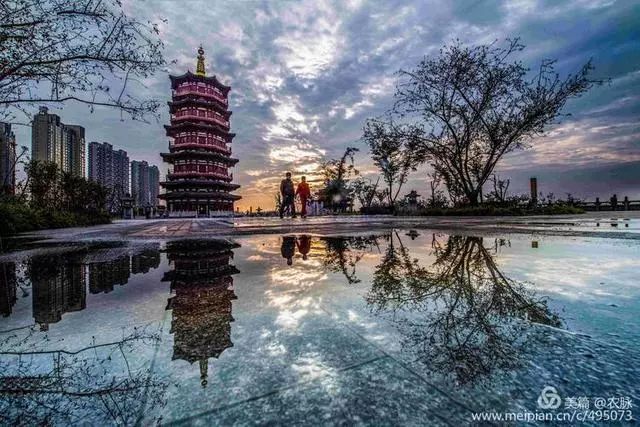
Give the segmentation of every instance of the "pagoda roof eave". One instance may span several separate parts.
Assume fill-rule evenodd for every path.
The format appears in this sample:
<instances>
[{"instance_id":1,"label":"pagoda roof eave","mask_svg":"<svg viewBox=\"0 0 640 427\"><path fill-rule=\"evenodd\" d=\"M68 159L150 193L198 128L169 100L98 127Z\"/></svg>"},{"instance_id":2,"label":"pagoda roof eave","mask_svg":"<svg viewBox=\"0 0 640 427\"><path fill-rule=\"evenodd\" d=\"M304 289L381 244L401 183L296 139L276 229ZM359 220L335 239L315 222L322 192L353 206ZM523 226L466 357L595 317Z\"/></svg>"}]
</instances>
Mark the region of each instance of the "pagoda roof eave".
<instances>
[{"instance_id":1,"label":"pagoda roof eave","mask_svg":"<svg viewBox=\"0 0 640 427\"><path fill-rule=\"evenodd\" d=\"M221 127L216 125L212 125L207 123L198 123L191 121L186 120L178 123L173 124L169 125L164 125L166 132L167 136L171 136L170 133L172 131L176 131L182 128L198 128L217 132L232 139L236 134L228 131Z\"/></svg>"},{"instance_id":2,"label":"pagoda roof eave","mask_svg":"<svg viewBox=\"0 0 640 427\"><path fill-rule=\"evenodd\" d=\"M214 85L220 89L226 94L230 91L231 87L223 84L218 80L216 75L210 76L203 76L195 74L189 71L181 75L171 75L169 76L173 90L177 84L183 81L189 80L202 81Z\"/></svg>"}]
</instances>

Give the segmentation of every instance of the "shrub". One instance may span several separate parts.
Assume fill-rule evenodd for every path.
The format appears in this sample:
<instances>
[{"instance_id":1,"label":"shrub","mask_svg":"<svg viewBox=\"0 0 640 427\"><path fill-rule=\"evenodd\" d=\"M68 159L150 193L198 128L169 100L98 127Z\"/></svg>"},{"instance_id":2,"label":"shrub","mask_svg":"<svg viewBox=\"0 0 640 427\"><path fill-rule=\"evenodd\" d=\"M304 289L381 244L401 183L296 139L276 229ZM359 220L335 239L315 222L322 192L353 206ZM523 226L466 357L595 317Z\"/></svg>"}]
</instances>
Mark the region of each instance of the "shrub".
<instances>
[{"instance_id":1,"label":"shrub","mask_svg":"<svg viewBox=\"0 0 640 427\"><path fill-rule=\"evenodd\" d=\"M108 223L112 220L106 211L71 212L60 210L34 208L13 198L7 198L0 201L0 236L4 237L24 232L50 228L61 228L79 226L84 226Z\"/></svg>"}]
</instances>

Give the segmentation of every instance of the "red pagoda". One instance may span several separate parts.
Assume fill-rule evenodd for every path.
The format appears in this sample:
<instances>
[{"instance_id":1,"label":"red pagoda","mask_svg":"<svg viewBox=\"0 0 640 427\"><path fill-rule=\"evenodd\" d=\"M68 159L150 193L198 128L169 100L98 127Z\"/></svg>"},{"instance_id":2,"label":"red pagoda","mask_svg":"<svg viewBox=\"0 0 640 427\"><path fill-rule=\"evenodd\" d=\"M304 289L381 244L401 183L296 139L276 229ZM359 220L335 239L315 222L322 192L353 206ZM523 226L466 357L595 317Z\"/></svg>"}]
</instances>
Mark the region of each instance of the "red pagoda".
<instances>
[{"instance_id":1,"label":"red pagoda","mask_svg":"<svg viewBox=\"0 0 640 427\"><path fill-rule=\"evenodd\" d=\"M172 138L169 147L169 153L161 153L163 160L173 166L173 170L168 171L166 181L160 183L167 190L158 197L167 201L169 216L212 216L233 214L233 203L242 197L229 193L241 186L232 183L233 175L228 170L239 161L231 157L230 144L235 134L231 133L229 119L232 113L228 108L228 94L231 88L222 84L215 76L207 77L205 73L204 51L201 46L198 50L196 74L188 72L179 76L170 76L172 91L172 100L169 104L171 116L171 124L165 127L167 136Z\"/></svg>"}]
</instances>

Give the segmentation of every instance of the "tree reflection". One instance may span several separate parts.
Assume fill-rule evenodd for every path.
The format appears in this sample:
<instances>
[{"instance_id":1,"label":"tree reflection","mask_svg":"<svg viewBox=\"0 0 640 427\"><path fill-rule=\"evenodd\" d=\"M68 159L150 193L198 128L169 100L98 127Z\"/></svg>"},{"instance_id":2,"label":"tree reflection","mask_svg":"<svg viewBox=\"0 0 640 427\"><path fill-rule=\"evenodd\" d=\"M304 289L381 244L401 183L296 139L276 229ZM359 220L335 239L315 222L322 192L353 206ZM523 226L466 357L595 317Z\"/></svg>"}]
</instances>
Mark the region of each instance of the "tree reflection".
<instances>
[{"instance_id":1,"label":"tree reflection","mask_svg":"<svg viewBox=\"0 0 640 427\"><path fill-rule=\"evenodd\" d=\"M128 328L114 338L107 337L109 329L100 328L93 337L84 342L73 335L64 340L56 341L48 332L50 325L61 321L65 313L86 309L87 287L91 293L109 292L116 285L127 284L132 266L144 272L159 266L159 251L150 248L130 255L130 249L109 243L35 255L20 263L0 263L0 314L10 316L20 288L22 298L31 295L33 316L36 324L0 331L0 425L22 425L115 424L128 425L138 423L145 407L153 414L165 403L166 381L152 371L151 362L145 355L151 355L160 340L160 333L150 327Z\"/></svg>"},{"instance_id":2,"label":"tree reflection","mask_svg":"<svg viewBox=\"0 0 640 427\"><path fill-rule=\"evenodd\" d=\"M151 364L146 362L136 367L133 354L148 351L160 340L159 333L150 332L147 328L134 328L114 342L98 343L93 339L89 345L75 351L59 350L35 350L41 346L50 347L49 338L34 327L24 333L13 332L0 334L0 412L0 425L54 425L85 424L102 425L109 424L130 425L135 424L145 407L152 413L165 404L166 381L151 372Z\"/></svg>"},{"instance_id":3,"label":"tree reflection","mask_svg":"<svg viewBox=\"0 0 640 427\"><path fill-rule=\"evenodd\" d=\"M325 243L325 252L323 258L324 265L331 271L343 274L349 284L359 283L361 281L356 274L356 265L365 255L375 249L379 250L378 240L379 236L353 236L349 237L322 237L319 239Z\"/></svg>"},{"instance_id":4,"label":"tree reflection","mask_svg":"<svg viewBox=\"0 0 640 427\"><path fill-rule=\"evenodd\" d=\"M480 237L450 236L443 245L434 235L432 246L435 261L429 269L422 266L413 258L396 233L389 236L389 244L380 264L376 268L367 300L377 312L406 313L401 323L408 336L405 341L407 349L414 352L417 359L436 371L453 374L459 383L471 382L487 377L495 369L506 369L517 366L520 352L524 347L528 336L525 332L533 322L553 326L560 326L560 319L547 308L546 301L539 299L521 283L511 280L502 273Z\"/></svg>"}]
</instances>

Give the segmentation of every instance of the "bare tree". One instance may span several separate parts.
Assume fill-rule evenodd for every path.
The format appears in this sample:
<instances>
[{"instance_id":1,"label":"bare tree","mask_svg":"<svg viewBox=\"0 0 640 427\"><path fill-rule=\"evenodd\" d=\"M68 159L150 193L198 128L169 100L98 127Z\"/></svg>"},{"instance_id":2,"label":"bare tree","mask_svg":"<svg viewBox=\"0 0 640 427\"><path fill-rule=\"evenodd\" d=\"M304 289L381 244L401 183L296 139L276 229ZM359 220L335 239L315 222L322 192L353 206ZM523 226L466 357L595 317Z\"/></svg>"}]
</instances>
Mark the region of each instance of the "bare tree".
<instances>
[{"instance_id":1,"label":"bare tree","mask_svg":"<svg viewBox=\"0 0 640 427\"><path fill-rule=\"evenodd\" d=\"M375 119L370 119L365 123L363 131L363 140L369 147L374 163L379 169L388 188L388 196L389 206L393 207L403 185L407 180L409 172L416 170L417 166L425 160L423 152L415 147L417 139L409 137L406 133L396 132L391 118L387 121Z\"/></svg>"},{"instance_id":2,"label":"bare tree","mask_svg":"<svg viewBox=\"0 0 640 427\"><path fill-rule=\"evenodd\" d=\"M370 208L374 198L376 194L377 188L379 184L380 177L378 177L374 185L371 181L360 176L352 182L351 186L354 194L358 199L362 207L366 209Z\"/></svg>"},{"instance_id":3,"label":"bare tree","mask_svg":"<svg viewBox=\"0 0 640 427\"><path fill-rule=\"evenodd\" d=\"M433 208L444 207L447 203L446 199L443 192L440 188L442 181L442 175L435 170L427 174L427 177L431 180L429 181L430 189L430 198L428 202L429 207Z\"/></svg>"},{"instance_id":4,"label":"bare tree","mask_svg":"<svg viewBox=\"0 0 640 427\"><path fill-rule=\"evenodd\" d=\"M347 147L340 159L332 159L321 163L321 172L324 178L324 188L320 191L321 197L324 201L326 205L331 207L334 212L338 210L345 211L350 194L349 180L352 175L359 175L359 171L355 168L354 161L354 154L360 150L354 147Z\"/></svg>"},{"instance_id":5,"label":"bare tree","mask_svg":"<svg viewBox=\"0 0 640 427\"><path fill-rule=\"evenodd\" d=\"M13 144L9 153L8 167L2 178L2 182L0 185L0 195L6 192L10 194L18 192L20 195L22 188L16 189L15 176L18 164L25 165L28 159L28 148L25 146L21 146L18 152L17 146Z\"/></svg>"},{"instance_id":6,"label":"bare tree","mask_svg":"<svg viewBox=\"0 0 640 427\"><path fill-rule=\"evenodd\" d=\"M582 95L597 82L588 78L593 68L590 60L576 73L561 79L554 69L554 61L544 60L533 77L521 62L512 59L525 47L517 39L509 41L504 47L493 44L468 47L457 42L443 48L437 57L423 59L414 70L399 71L402 79L397 88L394 115L403 119L403 125L393 127L402 136L416 138L416 146L423 150L436 169L443 177L455 199L462 195L470 205L478 205L483 184L488 180L497 164L505 154L528 146L534 137L543 135L547 126L561 116L561 110L569 99Z\"/></svg>"},{"instance_id":7,"label":"bare tree","mask_svg":"<svg viewBox=\"0 0 640 427\"><path fill-rule=\"evenodd\" d=\"M501 180L499 176L493 173L491 180L493 185L493 190L492 195L498 202L503 203L507 200L508 189L510 184L510 179Z\"/></svg>"},{"instance_id":8,"label":"bare tree","mask_svg":"<svg viewBox=\"0 0 640 427\"><path fill-rule=\"evenodd\" d=\"M120 0L9 0L0 2L0 119L13 120L20 111L28 116L32 104L74 101L87 104L92 111L95 106L115 107L135 119L140 119L149 113L155 114L161 103L157 100L136 96L132 90L132 83L139 84L167 63L162 54L164 47L160 39L158 26L150 22L140 22L124 14Z\"/></svg>"}]
</instances>

